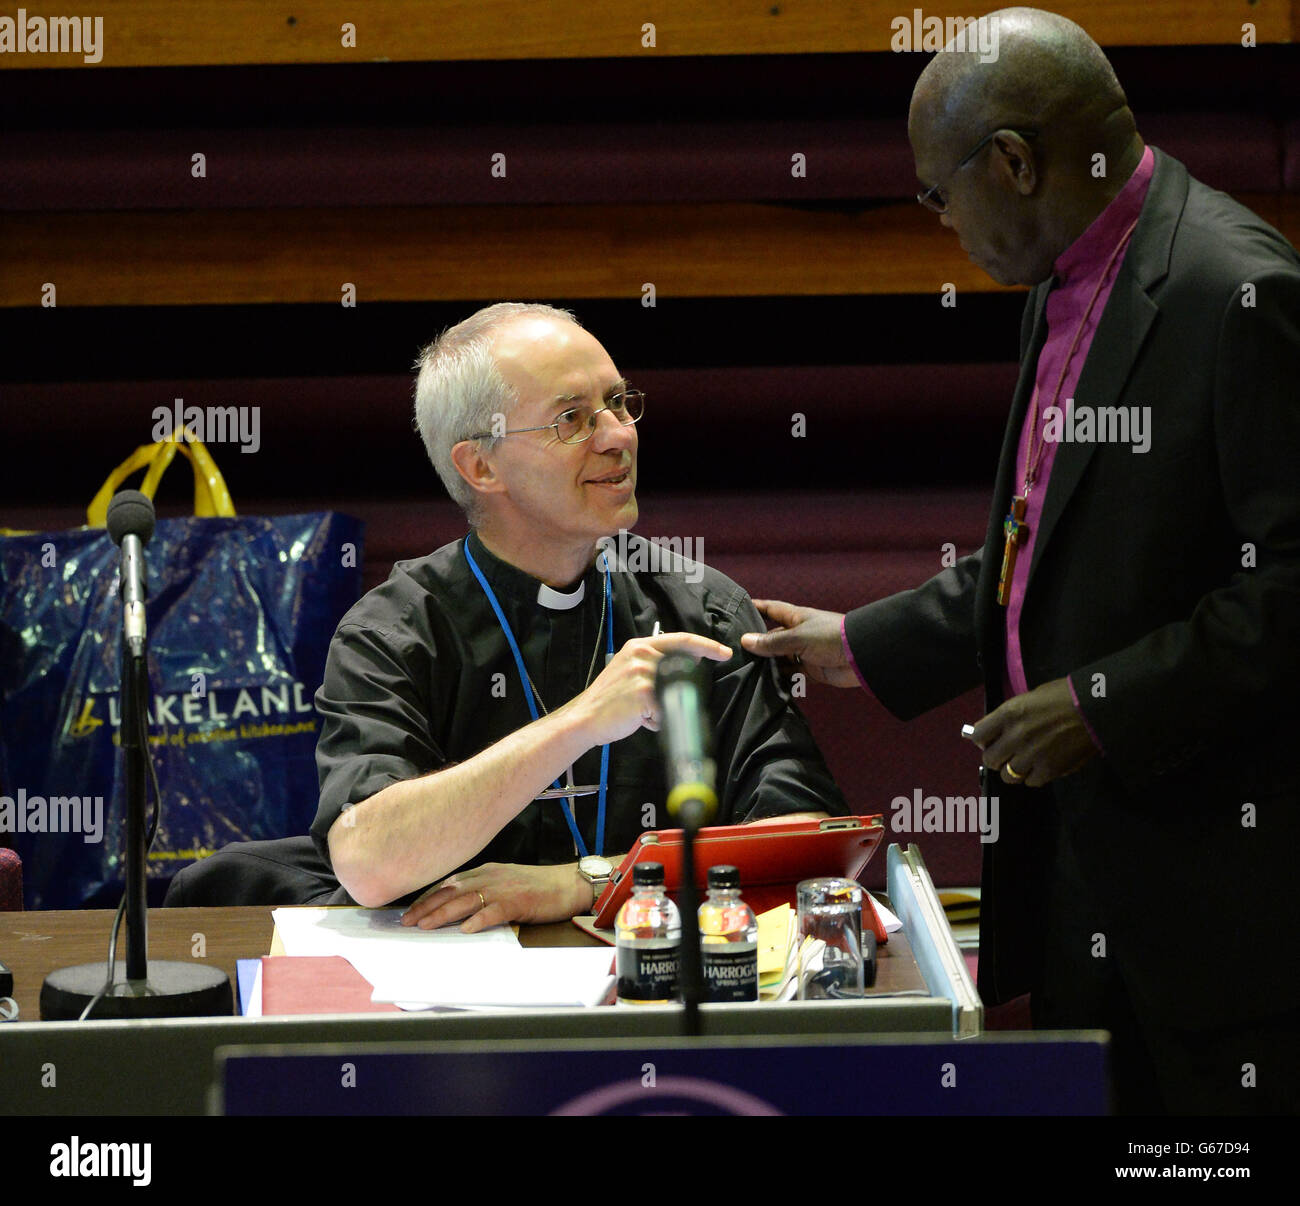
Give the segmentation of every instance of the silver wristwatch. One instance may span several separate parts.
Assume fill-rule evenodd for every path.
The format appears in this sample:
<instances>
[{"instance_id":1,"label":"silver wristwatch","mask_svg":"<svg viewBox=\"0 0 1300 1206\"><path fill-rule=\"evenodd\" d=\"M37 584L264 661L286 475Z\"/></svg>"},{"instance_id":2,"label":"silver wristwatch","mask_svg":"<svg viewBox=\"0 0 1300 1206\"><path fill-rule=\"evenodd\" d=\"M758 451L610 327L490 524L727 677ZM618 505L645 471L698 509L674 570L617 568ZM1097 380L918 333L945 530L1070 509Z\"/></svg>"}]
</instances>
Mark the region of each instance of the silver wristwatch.
<instances>
[{"instance_id":1,"label":"silver wristwatch","mask_svg":"<svg viewBox=\"0 0 1300 1206\"><path fill-rule=\"evenodd\" d=\"M614 867L610 860L598 855L589 855L580 859L577 865L579 873L592 887L593 895L593 906L605 889L614 871Z\"/></svg>"}]
</instances>

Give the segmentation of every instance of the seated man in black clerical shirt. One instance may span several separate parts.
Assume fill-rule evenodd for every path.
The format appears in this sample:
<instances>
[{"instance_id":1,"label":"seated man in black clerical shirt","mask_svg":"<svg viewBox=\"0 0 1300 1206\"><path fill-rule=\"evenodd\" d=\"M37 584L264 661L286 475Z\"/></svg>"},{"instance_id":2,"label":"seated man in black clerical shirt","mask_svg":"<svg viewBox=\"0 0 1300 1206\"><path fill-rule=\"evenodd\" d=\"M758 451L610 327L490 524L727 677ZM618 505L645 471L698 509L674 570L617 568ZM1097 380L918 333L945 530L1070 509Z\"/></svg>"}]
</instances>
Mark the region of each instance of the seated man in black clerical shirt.
<instances>
[{"instance_id":1,"label":"seated man in black clerical shirt","mask_svg":"<svg viewBox=\"0 0 1300 1206\"><path fill-rule=\"evenodd\" d=\"M668 825L654 683L656 665L667 652L687 652L711 672L710 702L721 824L846 813L847 807L773 663L741 650L740 635L762 626L747 594L721 574L628 534L636 521L637 427L645 405L600 344L567 313L545 306L505 303L486 308L444 333L420 355L416 423L438 474L471 523L468 536L419 559L398 563L388 580L362 598L338 626L316 702L322 720L317 758L322 793L311 839L341 888L332 896L295 887L300 899L380 905L414 899L403 920L427 927L459 922L467 932L502 923L553 921L588 912L611 870L644 830ZM180 887L168 904L222 902Z\"/></svg>"}]
</instances>

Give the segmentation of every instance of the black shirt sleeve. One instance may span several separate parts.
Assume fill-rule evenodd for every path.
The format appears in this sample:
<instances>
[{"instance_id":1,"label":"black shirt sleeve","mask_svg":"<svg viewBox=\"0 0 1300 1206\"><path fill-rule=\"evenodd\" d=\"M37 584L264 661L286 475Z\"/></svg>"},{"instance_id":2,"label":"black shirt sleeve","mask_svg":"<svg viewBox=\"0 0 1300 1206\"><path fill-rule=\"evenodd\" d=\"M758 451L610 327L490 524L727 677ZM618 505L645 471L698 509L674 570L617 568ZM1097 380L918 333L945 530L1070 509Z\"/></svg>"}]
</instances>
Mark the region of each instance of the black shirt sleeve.
<instances>
[{"instance_id":1,"label":"black shirt sleeve","mask_svg":"<svg viewBox=\"0 0 1300 1206\"><path fill-rule=\"evenodd\" d=\"M341 623L332 643L316 705L322 719L317 754L321 799L311 833L317 847L328 860L327 834L342 812L396 782L416 778L473 755L528 720L520 690L512 689L505 700L491 699L494 674L513 687L517 674L487 606L472 607L439 586L436 605L429 590L444 580L418 565L365 597ZM717 825L808 811L845 815L849 811L775 662L752 656L740 647L740 635L764 627L747 594L724 576L701 565L702 581L677 574L621 575L616 590L618 644L661 621L663 631L684 630L707 634L734 649L731 661L714 664L710 702L720 803ZM659 815L666 788L655 734L642 729L612 747L606 850L621 853L634 841L648 821L672 825ZM547 862L575 857L557 804L529 805L472 861ZM578 822L593 849L596 800L583 797L577 804ZM599 748L584 754L577 781L597 781ZM467 597L477 604L476 586Z\"/></svg>"},{"instance_id":2,"label":"black shirt sleeve","mask_svg":"<svg viewBox=\"0 0 1300 1206\"><path fill-rule=\"evenodd\" d=\"M715 727L715 759L718 765L721 808L719 823L734 823L805 811L823 811L833 815L848 815L849 808L826 765L804 717L795 705L778 662L747 653L739 644L742 633L765 630L765 624L747 594L737 588L715 637L735 649L732 661L718 665L710 707Z\"/></svg>"},{"instance_id":3,"label":"black shirt sleeve","mask_svg":"<svg viewBox=\"0 0 1300 1206\"><path fill-rule=\"evenodd\" d=\"M346 619L338 629L329 651L323 682L314 700L322 721L316 756L320 788L318 811L310 832L317 846L328 860L327 834L345 808L365 800L391 784L414 778L444 765L447 760L431 734L431 702L415 684L430 681L430 668L435 656L432 645L405 634Z\"/></svg>"}]
</instances>

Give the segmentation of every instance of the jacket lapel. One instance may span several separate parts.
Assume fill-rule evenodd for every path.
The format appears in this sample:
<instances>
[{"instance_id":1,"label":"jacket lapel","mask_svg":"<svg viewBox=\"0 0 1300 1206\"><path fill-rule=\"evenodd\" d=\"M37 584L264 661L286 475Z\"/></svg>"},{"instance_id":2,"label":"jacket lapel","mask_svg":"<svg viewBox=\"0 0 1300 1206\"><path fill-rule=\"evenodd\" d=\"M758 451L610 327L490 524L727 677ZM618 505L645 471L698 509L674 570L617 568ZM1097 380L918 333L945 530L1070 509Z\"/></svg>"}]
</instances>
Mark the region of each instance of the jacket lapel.
<instances>
[{"instance_id":1,"label":"jacket lapel","mask_svg":"<svg viewBox=\"0 0 1300 1206\"><path fill-rule=\"evenodd\" d=\"M1181 165L1156 151L1155 169L1141 216L1092 340L1088 354L1074 392L1075 406L1116 406L1159 309L1149 292L1167 273L1172 239L1187 193L1187 173ZM1095 443L1061 443L1056 451L1030 565L1029 584L1055 529L1096 450Z\"/></svg>"}]
</instances>

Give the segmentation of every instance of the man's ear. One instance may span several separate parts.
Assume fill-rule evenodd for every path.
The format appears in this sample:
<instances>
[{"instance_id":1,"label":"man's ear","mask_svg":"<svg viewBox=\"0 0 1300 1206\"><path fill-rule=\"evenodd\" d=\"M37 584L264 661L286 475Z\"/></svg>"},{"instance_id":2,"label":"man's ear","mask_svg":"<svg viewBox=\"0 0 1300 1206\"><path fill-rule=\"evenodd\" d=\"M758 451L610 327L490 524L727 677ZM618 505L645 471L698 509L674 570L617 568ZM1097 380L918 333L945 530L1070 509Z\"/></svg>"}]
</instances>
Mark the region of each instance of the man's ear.
<instances>
[{"instance_id":1,"label":"man's ear","mask_svg":"<svg viewBox=\"0 0 1300 1206\"><path fill-rule=\"evenodd\" d=\"M1011 188L1022 196L1027 196L1033 193L1038 184L1039 173L1033 150L1025 139L1013 131L998 134L994 141L994 150L1000 156L999 165Z\"/></svg>"},{"instance_id":2,"label":"man's ear","mask_svg":"<svg viewBox=\"0 0 1300 1206\"><path fill-rule=\"evenodd\" d=\"M484 455L478 441L466 440L456 443L451 450L451 458L456 469L467 484L478 493L496 493L505 488L490 462Z\"/></svg>"}]
</instances>

